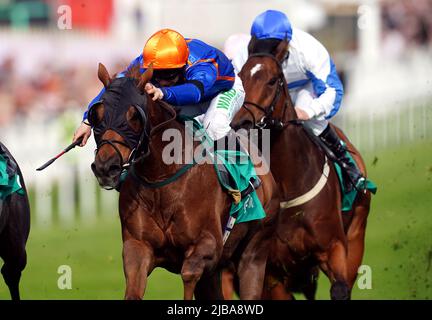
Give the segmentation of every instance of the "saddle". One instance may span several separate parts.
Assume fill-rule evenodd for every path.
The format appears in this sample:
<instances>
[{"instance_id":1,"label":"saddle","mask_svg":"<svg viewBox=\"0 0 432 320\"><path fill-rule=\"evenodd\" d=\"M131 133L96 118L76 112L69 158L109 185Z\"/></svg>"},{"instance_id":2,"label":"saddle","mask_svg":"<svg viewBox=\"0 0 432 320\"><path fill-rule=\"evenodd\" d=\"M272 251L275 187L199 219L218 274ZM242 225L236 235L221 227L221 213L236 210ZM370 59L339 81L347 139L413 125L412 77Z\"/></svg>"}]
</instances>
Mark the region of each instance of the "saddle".
<instances>
[{"instance_id":1,"label":"saddle","mask_svg":"<svg viewBox=\"0 0 432 320\"><path fill-rule=\"evenodd\" d=\"M258 188L260 186L261 182L258 177L255 178L251 177L250 182L245 190L238 190L235 179L227 168L226 163L222 163L218 162L215 167L218 172L218 176L222 185L226 187L228 191L233 198L235 203L237 204L248 195ZM206 113L211 103L211 100L207 100L196 104L188 105L184 105L180 107L172 106L176 110L177 116L177 120L182 123L186 120L191 120L196 117ZM241 150L241 145L237 143L238 150ZM215 150L217 153L216 146L217 142L215 140Z\"/></svg>"},{"instance_id":2,"label":"saddle","mask_svg":"<svg viewBox=\"0 0 432 320\"><path fill-rule=\"evenodd\" d=\"M10 154L6 147L4 147L0 142L0 200L4 200L10 195L16 192L20 194L24 194L24 191L20 184L20 179L19 172L17 164Z\"/></svg>"},{"instance_id":3,"label":"saddle","mask_svg":"<svg viewBox=\"0 0 432 320\"><path fill-rule=\"evenodd\" d=\"M195 118L195 117L200 115L205 114L209 107L211 102L211 100L207 100L209 101L204 101L196 104L179 106L172 106L175 110L177 114L177 118L179 119L186 118Z\"/></svg>"},{"instance_id":4,"label":"saddle","mask_svg":"<svg viewBox=\"0 0 432 320\"><path fill-rule=\"evenodd\" d=\"M6 172L9 177L11 177L17 174L18 168L18 166L14 159L11 157L9 152L4 145L0 143L0 156L1 156L5 159L6 165Z\"/></svg>"}]
</instances>

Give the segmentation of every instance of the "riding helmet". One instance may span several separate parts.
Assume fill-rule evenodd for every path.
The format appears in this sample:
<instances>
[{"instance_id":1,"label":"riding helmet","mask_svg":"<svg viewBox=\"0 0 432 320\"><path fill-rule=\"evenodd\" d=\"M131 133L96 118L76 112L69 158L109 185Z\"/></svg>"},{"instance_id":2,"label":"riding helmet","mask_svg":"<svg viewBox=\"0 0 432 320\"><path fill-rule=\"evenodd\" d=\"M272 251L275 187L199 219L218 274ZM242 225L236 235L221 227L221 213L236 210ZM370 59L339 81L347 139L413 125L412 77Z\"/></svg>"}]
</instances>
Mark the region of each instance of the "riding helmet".
<instances>
[{"instance_id":1,"label":"riding helmet","mask_svg":"<svg viewBox=\"0 0 432 320\"><path fill-rule=\"evenodd\" d=\"M151 36L145 45L143 52L143 56L144 60L143 67L147 69L152 62L153 64L153 69L175 69L184 67L188 61L189 51L185 38L179 33L170 29L162 29Z\"/></svg>"},{"instance_id":2,"label":"riding helmet","mask_svg":"<svg viewBox=\"0 0 432 320\"><path fill-rule=\"evenodd\" d=\"M274 10L267 10L256 17L252 25L251 30L251 36L255 37L259 40L272 38L275 39L283 40L285 39L289 41L292 39L292 27L290 22L287 16L282 12Z\"/></svg>"}]
</instances>

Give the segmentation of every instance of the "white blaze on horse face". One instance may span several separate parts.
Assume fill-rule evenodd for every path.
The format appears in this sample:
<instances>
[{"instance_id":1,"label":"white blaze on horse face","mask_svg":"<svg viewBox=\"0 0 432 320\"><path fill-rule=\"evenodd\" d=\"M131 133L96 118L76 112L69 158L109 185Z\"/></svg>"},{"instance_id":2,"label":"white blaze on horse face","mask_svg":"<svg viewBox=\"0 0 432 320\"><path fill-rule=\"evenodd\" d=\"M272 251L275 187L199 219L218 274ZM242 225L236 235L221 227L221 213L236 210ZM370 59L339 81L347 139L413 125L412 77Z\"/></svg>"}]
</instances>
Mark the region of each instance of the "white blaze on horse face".
<instances>
[{"instance_id":1,"label":"white blaze on horse face","mask_svg":"<svg viewBox=\"0 0 432 320\"><path fill-rule=\"evenodd\" d=\"M255 73L259 71L260 69L261 71L262 64L258 64L256 65L252 68L250 72L251 72L251 77L253 77Z\"/></svg>"}]
</instances>

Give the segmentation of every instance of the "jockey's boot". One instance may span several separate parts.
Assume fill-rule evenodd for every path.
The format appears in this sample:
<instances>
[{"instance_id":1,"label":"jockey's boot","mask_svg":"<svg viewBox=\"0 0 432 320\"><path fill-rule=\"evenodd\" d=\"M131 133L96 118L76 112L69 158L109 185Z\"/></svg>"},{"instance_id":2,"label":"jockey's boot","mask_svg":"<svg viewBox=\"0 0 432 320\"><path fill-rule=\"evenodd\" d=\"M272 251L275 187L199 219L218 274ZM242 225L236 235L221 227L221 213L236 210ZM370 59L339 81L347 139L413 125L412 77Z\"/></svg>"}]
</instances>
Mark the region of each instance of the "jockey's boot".
<instances>
[{"instance_id":1,"label":"jockey's boot","mask_svg":"<svg viewBox=\"0 0 432 320\"><path fill-rule=\"evenodd\" d=\"M240 141L240 138L231 130L226 136L218 140L214 141L214 150L225 150L241 152L243 155L237 154L235 158L230 157L229 160L234 161L236 165L245 164L245 160L249 164L249 154ZM237 184L236 182L225 167L224 164L219 161L217 165L221 177L225 184L232 187L231 191L235 191ZM237 189L239 200L244 198L258 188L261 184L261 179L251 177L248 187L240 192ZM232 193L231 195L236 198Z\"/></svg>"},{"instance_id":2,"label":"jockey's boot","mask_svg":"<svg viewBox=\"0 0 432 320\"><path fill-rule=\"evenodd\" d=\"M242 147L239 142L235 134L230 130L227 135L219 139L214 141L214 149L215 151L219 150L242 151ZM233 179L224 165L221 161L217 161L217 166L221 175L221 177L227 185L233 186L235 183ZM240 161L236 157L235 162Z\"/></svg>"},{"instance_id":3,"label":"jockey's boot","mask_svg":"<svg viewBox=\"0 0 432 320\"><path fill-rule=\"evenodd\" d=\"M348 155L348 151L345 145L334 130L329 124L327 127L319 136L321 140L330 150L334 155L337 163L340 165L347 176L349 181L345 184L345 188L347 192L352 191L353 187L359 190L364 189L366 180L363 176L356 164L352 161Z\"/></svg>"}]
</instances>

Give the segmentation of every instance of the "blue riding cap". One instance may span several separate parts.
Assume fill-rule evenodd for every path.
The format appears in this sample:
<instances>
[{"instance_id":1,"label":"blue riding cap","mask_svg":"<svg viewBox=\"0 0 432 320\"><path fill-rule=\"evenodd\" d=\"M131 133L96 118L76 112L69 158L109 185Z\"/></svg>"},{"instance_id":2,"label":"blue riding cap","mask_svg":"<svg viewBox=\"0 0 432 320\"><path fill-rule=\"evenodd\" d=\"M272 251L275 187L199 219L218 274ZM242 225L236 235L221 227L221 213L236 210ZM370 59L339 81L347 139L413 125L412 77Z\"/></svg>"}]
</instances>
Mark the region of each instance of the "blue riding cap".
<instances>
[{"instance_id":1,"label":"blue riding cap","mask_svg":"<svg viewBox=\"0 0 432 320\"><path fill-rule=\"evenodd\" d=\"M256 17L253 23L251 30L251 35L259 39L263 39L274 38L282 40L287 39L289 42L292 38L292 29L291 24L287 16L282 12L274 10L267 10Z\"/></svg>"}]
</instances>

